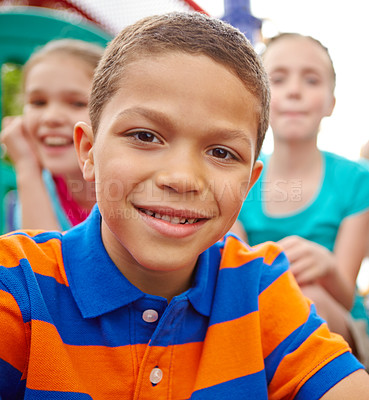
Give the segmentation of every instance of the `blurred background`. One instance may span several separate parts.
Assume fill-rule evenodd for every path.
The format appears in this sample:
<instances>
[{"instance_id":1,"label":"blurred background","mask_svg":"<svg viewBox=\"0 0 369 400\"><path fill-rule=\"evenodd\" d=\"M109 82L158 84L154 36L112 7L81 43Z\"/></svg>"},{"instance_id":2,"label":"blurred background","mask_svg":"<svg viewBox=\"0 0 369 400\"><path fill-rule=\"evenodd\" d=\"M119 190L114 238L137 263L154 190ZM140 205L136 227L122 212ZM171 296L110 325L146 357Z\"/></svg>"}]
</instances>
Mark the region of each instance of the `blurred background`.
<instances>
[{"instance_id":1,"label":"blurred background","mask_svg":"<svg viewBox=\"0 0 369 400\"><path fill-rule=\"evenodd\" d=\"M0 13L15 7L44 7L62 12L67 11L68 17L74 24L80 24L86 21L90 22L109 34L114 35L124 26L146 15L176 10L190 10L204 11L213 16L225 19L245 33L258 49L263 38L272 36L279 32L288 31L298 32L316 37L328 48L333 60L337 74L337 86L336 90L337 102L333 116L323 121L319 142L319 148L337 153L351 159L358 159L360 148L369 138L369 128L367 124L368 107L367 94L369 90L369 59L364 48L365 41L368 36L369 27L366 9L366 2L362 0L351 0L349 4L343 1L325 0L156 0L13 0L0 0ZM267 153L271 152L273 145L271 135L268 134L263 150Z\"/></svg>"},{"instance_id":2,"label":"blurred background","mask_svg":"<svg viewBox=\"0 0 369 400\"><path fill-rule=\"evenodd\" d=\"M362 0L341 1L323 0L250 0L250 11L252 15L262 20L262 35L267 38L279 32L297 32L313 36L322 42L328 48L334 63L337 75L337 84L336 93L337 101L335 110L332 116L323 121L319 141L319 147L324 150L332 151L351 159L358 159L360 148L369 138L368 116L369 112L369 57L365 49L369 35L369 28L367 8L367 2ZM197 3L214 16L223 17L225 10L223 0L198 0ZM270 152L272 148L272 140L269 134L263 148L265 152ZM247 3L247 1L242 1L238 3Z\"/></svg>"},{"instance_id":3,"label":"blurred background","mask_svg":"<svg viewBox=\"0 0 369 400\"><path fill-rule=\"evenodd\" d=\"M237 27L249 38L259 52L262 48L262 40L281 32L297 32L315 37L327 47L333 60L337 75L336 95L337 99L336 107L332 116L323 121L318 143L321 149L333 152L354 160L359 158L360 148L369 138L369 127L367 127L369 82L369 58L364 47L369 36L369 28L366 1L360 0L343 1L325 0L150 0L0 0L0 66L1 70L0 89L0 116L20 114L21 107L17 94L21 79L21 66L35 48L54 38L71 37L106 43L125 26L144 16L171 11L200 11L225 20ZM15 175L9 159L0 151L0 200L8 190L15 189ZM269 154L273 148L272 134L268 132L263 151ZM369 261L368 268L362 269L362 280L366 286L369 279ZM2 201L0 201L0 217L2 214ZM0 233L4 221L0 220Z\"/></svg>"}]
</instances>

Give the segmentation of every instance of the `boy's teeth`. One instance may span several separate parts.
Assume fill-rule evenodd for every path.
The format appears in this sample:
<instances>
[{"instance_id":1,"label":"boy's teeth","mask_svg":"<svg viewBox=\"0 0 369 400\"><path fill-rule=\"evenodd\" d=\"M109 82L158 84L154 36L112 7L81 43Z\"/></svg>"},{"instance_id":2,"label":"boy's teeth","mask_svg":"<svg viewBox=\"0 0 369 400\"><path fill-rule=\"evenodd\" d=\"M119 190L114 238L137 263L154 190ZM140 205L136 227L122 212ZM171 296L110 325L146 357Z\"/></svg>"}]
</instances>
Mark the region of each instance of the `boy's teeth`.
<instances>
[{"instance_id":1,"label":"boy's teeth","mask_svg":"<svg viewBox=\"0 0 369 400\"><path fill-rule=\"evenodd\" d=\"M161 219L168 222L171 222L171 218L169 216L165 215L161 216Z\"/></svg>"},{"instance_id":2,"label":"boy's teeth","mask_svg":"<svg viewBox=\"0 0 369 400\"><path fill-rule=\"evenodd\" d=\"M194 218L189 218L191 219L176 217L171 217L168 215L162 215L158 213L153 212L149 210L143 209L141 209L141 211L148 215L153 217L159 219L169 222L173 224L192 224L198 221L198 219Z\"/></svg>"}]
</instances>

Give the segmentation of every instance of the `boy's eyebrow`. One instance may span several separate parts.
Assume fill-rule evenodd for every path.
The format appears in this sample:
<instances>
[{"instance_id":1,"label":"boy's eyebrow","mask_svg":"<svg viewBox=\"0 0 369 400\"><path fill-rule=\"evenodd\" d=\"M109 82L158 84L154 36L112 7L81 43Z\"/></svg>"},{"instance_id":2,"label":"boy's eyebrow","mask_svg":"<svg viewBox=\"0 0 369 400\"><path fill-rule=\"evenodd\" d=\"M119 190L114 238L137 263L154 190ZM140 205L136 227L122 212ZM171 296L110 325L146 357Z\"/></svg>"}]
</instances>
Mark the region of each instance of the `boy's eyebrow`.
<instances>
[{"instance_id":1,"label":"boy's eyebrow","mask_svg":"<svg viewBox=\"0 0 369 400\"><path fill-rule=\"evenodd\" d=\"M169 128L173 128L173 124L167 116L163 113L159 111L154 110L138 106L121 111L117 116L117 119L123 118L130 115L139 115L151 120L159 122L164 125L165 125Z\"/></svg>"},{"instance_id":2,"label":"boy's eyebrow","mask_svg":"<svg viewBox=\"0 0 369 400\"><path fill-rule=\"evenodd\" d=\"M131 115L140 115L145 117L151 120L157 121L171 129L173 129L174 125L166 115L162 112L138 106L121 111L117 116L117 119L125 117ZM212 133L213 135L225 140L233 139L240 140L244 141L252 149L252 142L249 136L243 130L227 129L215 129Z\"/></svg>"}]
</instances>

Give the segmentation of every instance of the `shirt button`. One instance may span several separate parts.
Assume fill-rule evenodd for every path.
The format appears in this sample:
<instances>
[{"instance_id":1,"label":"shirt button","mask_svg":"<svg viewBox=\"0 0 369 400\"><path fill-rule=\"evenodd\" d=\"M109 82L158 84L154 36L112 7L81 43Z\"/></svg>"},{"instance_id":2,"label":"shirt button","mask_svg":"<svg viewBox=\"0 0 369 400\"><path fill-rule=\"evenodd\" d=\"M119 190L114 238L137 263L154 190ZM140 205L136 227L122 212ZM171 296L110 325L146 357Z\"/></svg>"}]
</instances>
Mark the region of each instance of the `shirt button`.
<instances>
[{"instance_id":1,"label":"shirt button","mask_svg":"<svg viewBox=\"0 0 369 400\"><path fill-rule=\"evenodd\" d=\"M153 368L150 374L150 382L155 385L156 384L157 384L161 381L163 377L163 373L161 369L156 367L154 368Z\"/></svg>"},{"instance_id":2,"label":"shirt button","mask_svg":"<svg viewBox=\"0 0 369 400\"><path fill-rule=\"evenodd\" d=\"M143 312L142 317L145 322L152 323L157 321L158 319L158 313L157 311L152 309L148 309Z\"/></svg>"}]
</instances>

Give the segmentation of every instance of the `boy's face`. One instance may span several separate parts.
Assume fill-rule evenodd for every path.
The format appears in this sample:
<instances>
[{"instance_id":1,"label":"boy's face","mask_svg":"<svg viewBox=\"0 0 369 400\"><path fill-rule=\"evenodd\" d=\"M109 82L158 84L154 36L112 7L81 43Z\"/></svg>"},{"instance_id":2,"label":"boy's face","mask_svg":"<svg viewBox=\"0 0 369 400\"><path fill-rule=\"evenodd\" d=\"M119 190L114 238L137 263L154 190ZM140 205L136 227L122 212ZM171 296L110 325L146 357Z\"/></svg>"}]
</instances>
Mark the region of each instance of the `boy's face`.
<instances>
[{"instance_id":1,"label":"boy's face","mask_svg":"<svg viewBox=\"0 0 369 400\"><path fill-rule=\"evenodd\" d=\"M91 129L83 124L76 128L77 148L83 148L80 157L86 180L96 180L98 206L102 215L102 237L107 251L119 268L131 276L127 269L174 272L183 269L193 269L199 255L227 232L235 220L248 190L258 177L263 166L254 160L258 122L258 100L246 90L242 82L226 68L204 56L194 56L181 53L171 53L154 57L145 57L128 65L120 82L120 89L104 107L94 144ZM93 144L88 156L89 143Z\"/></svg>"},{"instance_id":2,"label":"boy's face","mask_svg":"<svg viewBox=\"0 0 369 400\"><path fill-rule=\"evenodd\" d=\"M291 37L285 37L272 44L264 55L264 64L270 78L271 88L271 100L270 123L276 140L297 140L316 139L322 118L331 114L333 110L335 102L333 91L333 71L327 54L318 44L307 38Z\"/></svg>"}]
</instances>

